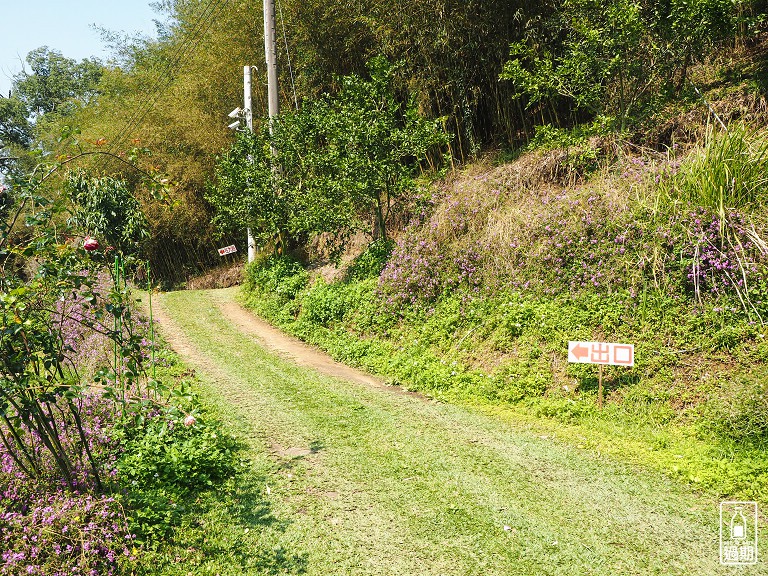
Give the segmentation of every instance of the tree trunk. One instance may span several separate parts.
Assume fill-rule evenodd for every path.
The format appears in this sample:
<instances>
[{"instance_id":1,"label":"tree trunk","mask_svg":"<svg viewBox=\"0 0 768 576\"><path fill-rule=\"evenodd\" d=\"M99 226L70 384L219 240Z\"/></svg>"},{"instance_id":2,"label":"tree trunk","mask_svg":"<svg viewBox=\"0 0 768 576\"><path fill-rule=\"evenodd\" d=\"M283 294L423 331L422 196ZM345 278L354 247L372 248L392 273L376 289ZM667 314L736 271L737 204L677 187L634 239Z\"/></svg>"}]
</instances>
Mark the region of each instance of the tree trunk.
<instances>
[{"instance_id":1,"label":"tree trunk","mask_svg":"<svg viewBox=\"0 0 768 576\"><path fill-rule=\"evenodd\" d=\"M387 240L386 226L382 202L381 193L378 193L376 197L376 223L378 230L374 230L374 238L376 239L380 238L386 242Z\"/></svg>"}]
</instances>

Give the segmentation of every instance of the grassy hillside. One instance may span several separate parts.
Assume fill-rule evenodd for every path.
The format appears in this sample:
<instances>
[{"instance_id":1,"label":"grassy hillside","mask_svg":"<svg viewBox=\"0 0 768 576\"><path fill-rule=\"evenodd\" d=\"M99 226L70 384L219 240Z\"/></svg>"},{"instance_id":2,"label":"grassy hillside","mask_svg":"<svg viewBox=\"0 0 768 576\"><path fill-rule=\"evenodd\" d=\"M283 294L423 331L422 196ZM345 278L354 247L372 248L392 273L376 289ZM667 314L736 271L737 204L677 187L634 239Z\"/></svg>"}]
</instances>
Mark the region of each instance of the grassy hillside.
<instances>
[{"instance_id":1,"label":"grassy hillside","mask_svg":"<svg viewBox=\"0 0 768 576\"><path fill-rule=\"evenodd\" d=\"M244 300L262 315L342 359L388 377L393 382L441 398L477 403L562 432L626 457L681 476L702 487L724 494L764 499L768 494L768 460L761 454L768 437L767 365L768 277L768 223L765 212L768 139L765 134L733 123L727 132L710 129L697 145L673 144L663 153L641 150L610 137L574 139L573 134L554 134L572 140L570 147L542 147L506 164L485 160L437 184L420 200L412 219L392 245L373 244L334 282L327 282L288 257L269 257L248 268ZM606 370L606 406L598 410L596 368L567 363L567 340L603 340L635 343L636 366Z\"/></svg>"}]
</instances>

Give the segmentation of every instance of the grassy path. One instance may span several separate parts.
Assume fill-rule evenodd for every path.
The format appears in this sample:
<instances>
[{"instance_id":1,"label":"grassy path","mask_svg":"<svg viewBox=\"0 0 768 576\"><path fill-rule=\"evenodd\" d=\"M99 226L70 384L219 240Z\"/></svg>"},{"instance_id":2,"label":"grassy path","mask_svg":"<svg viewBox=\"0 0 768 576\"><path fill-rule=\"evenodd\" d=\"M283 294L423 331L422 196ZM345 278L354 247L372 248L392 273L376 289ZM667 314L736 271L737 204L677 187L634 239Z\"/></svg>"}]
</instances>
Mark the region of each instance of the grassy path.
<instances>
[{"instance_id":1,"label":"grassy path","mask_svg":"<svg viewBox=\"0 0 768 576\"><path fill-rule=\"evenodd\" d=\"M222 306L231 306L233 291L171 292L158 298L161 325L168 341L202 377L205 398L216 405L235 432L248 443L253 459L270 462L265 489L281 528L272 535L272 544L304 559L300 571L318 575L521 575L728 574L735 571L718 565L718 502L689 492L687 488L663 476L645 472L466 409L324 375L264 349L254 337L223 314ZM762 564L738 571L744 574L767 573ZM268 573L283 573L278 566Z\"/></svg>"}]
</instances>

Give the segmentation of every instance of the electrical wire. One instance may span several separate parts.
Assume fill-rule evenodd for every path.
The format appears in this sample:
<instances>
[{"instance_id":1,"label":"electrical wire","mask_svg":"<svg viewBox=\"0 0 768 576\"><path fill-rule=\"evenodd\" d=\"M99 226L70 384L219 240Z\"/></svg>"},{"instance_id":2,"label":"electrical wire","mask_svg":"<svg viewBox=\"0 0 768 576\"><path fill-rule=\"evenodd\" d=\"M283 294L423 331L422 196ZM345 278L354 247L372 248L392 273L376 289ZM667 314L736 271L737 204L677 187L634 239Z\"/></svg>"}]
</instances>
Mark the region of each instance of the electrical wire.
<instances>
[{"instance_id":1,"label":"electrical wire","mask_svg":"<svg viewBox=\"0 0 768 576\"><path fill-rule=\"evenodd\" d=\"M277 0L278 9L279 11L285 46L287 60L291 82L292 91L296 110L298 111L299 107L296 92L294 81L294 76L292 68L287 39L284 17L283 16L282 6L280 0Z\"/></svg>"},{"instance_id":2,"label":"electrical wire","mask_svg":"<svg viewBox=\"0 0 768 576\"><path fill-rule=\"evenodd\" d=\"M126 124L111 141L108 151L112 152L119 149L125 142L129 136L131 131L140 126L157 102L174 80L176 76L171 72L178 67L179 63L193 53L212 23L211 18L230 0L210 0L193 26L189 35L182 41L168 60L166 66L158 72L157 78L151 87L143 93L147 96L136 108Z\"/></svg>"},{"instance_id":3,"label":"electrical wire","mask_svg":"<svg viewBox=\"0 0 768 576\"><path fill-rule=\"evenodd\" d=\"M158 77L153 86L147 93L154 95L144 101L144 106L140 103L129 121L112 143L112 148L118 148L123 145L133 129L141 125L146 117L176 77L172 72L179 64L185 58L196 48L200 34L204 26L215 12L216 8L220 7L222 0L210 0L208 4L193 27L191 32L177 48L173 55L168 59L165 68L158 73Z\"/></svg>"},{"instance_id":4,"label":"electrical wire","mask_svg":"<svg viewBox=\"0 0 768 576\"><path fill-rule=\"evenodd\" d=\"M170 73L175 65L179 62L181 58L200 30L204 20L210 15L209 10L213 7L213 2L219 0L210 0L192 28L190 33L176 48L171 57L166 59L166 66L158 72L155 80L151 87L145 91L141 98L143 100L145 96L149 98L156 98L159 91L164 90L161 86L162 82L168 83L171 76ZM124 127L112 141L109 151L123 143L126 136L140 121L138 120L142 115L143 102L140 102Z\"/></svg>"}]
</instances>

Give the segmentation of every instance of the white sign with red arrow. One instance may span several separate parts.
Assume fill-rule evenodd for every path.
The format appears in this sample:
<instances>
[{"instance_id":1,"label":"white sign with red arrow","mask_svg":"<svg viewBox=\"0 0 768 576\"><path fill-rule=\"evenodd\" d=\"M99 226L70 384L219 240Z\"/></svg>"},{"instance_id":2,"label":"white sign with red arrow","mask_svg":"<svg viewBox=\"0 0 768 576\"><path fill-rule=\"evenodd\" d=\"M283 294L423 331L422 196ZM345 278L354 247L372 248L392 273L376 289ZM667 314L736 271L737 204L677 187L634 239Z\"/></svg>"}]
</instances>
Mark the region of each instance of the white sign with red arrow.
<instances>
[{"instance_id":1,"label":"white sign with red arrow","mask_svg":"<svg viewBox=\"0 0 768 576\"><path fill-rule=\"evenodd\" d=\"M231 245L223 248L219 248L218 251L219 255L222 256L233 253L237 252L236 246L235 245Z\"/></svg>"},{"instance_id":2,"label":"white sign with red arrow","mask_svg":"<svg viewBox=\"0 0 768 576\"><path fill-rule=\"evenodd\" d=\"M634 366L634 345L628 344L597 342L569 341L568 346L568 362L583 363L607 365Z\"/></svg>"}]
</instances>

